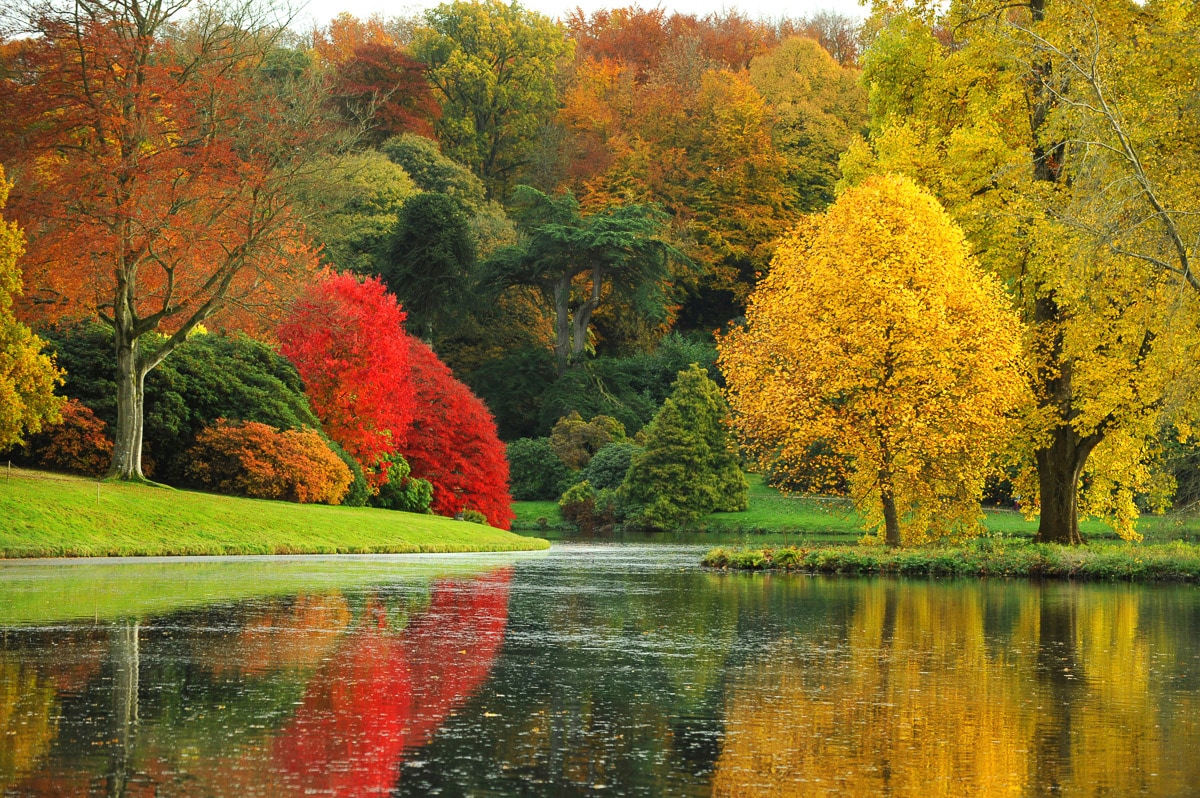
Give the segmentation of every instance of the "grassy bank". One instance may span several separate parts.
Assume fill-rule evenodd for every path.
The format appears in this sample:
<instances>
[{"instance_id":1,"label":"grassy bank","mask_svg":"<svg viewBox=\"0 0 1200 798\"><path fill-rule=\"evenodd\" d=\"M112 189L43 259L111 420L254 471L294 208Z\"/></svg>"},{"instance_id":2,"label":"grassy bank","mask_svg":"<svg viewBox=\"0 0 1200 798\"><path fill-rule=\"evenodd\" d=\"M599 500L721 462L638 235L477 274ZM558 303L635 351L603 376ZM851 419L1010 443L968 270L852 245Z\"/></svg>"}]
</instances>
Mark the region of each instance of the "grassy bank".
<instances>
[{"instance_id":1,"label":"grassy bank","mask_svg":"<svg viewBox=\"0 0 1200 798\"><path fill-rule=\"evenodd\" d=\"M765 484L759 475L747 474L750 485L748 510L736 513L713 513L705 517L693 528L673 535L672 540L716 545L751 541L758 546L774 546L791 544L854 543L863 535L860 517L845 499L804 496L788 496ZM513 529L555 539L574 536L572 530L565 528L556 502L550 501L514 502L516 517ZM1139 520L1138 528L1148 542L1162 542L1182 539L1200 543L1200 517L1193 513L1189 515L1173 514L1161 517L1146 516ZM985 527L990 533L1031 539L1037 530L1037 522L1027 520L1016 510L985 508ZM1094 519L1081 522L1081 531L1089 541L1115 541L1120 540L1108 525Z\"/></svg>"},{"instance_id":2,"label":"grassy bank","mask_svg":"<svg viewBox=\"0 0 1200 798\"><path fill-rule=\"evenodd\" d=\"M545 549L549 543L480 525L438 517L367 508L335 507L244 499L158 487L94 481L14 469L10 477L0 471L0 558L189 555L395 553L510 551Z\"/></svg>"},{"instance_id":3,"label":"grassy bank","mask_svg":"<svg viewBox=\"0 0 1200 798\"><path fill-rule=\"evenodd\" d=\"M749 548L737 549L715 548L702 559L703 566L744 570L770 570L850 574L890 574L920 576L985 576L1150 581L1159 580L1200 581L1200 545L1181 541L1154 544L1098 543L1082 547L1035 544L1021 539L986 537L961 546L891 550L875 546L834 545L813 547Z\"/></svg>"}]
</instances>

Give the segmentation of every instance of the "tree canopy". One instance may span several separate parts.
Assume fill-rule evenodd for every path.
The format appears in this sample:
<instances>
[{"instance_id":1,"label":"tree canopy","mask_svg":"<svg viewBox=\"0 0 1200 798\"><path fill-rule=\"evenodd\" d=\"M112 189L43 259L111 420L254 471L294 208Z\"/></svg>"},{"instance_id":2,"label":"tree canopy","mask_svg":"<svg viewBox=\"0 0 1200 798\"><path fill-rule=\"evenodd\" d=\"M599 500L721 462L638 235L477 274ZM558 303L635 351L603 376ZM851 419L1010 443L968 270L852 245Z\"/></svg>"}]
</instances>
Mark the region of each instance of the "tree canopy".
<instances>
[{"instance_id":1,"label":"tree canopy","mask_svg":"<svg viewBox=\"0 0 1200 798\"><path fill-rule=\"evenodd\" d=\"M745 449L762 467L811 469L813 461L827 469L849 468L850 495L882 539L892 546L972 531L981 517L979 498L995 453L1006 444L1024 388L1019 370L1020 328L998 284L969 259L963 235L933 198L906 179L883 175L845 192L829 210L782 243L769 275L752 294L745 328L732 331L719 345L736 427Z\"/></svg>"}]
</instances>

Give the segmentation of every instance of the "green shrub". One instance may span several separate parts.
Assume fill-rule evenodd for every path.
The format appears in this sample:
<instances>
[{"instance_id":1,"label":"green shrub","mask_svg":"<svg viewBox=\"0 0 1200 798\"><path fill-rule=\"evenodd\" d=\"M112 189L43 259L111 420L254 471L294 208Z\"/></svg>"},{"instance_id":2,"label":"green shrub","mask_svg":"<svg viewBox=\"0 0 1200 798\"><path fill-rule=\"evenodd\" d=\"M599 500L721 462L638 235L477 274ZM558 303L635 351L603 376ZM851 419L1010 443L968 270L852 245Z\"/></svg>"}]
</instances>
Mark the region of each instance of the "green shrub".
<instances>
[{"instance_id":1,"label":"green shrub","mask_svg":"<svg viewBox=\"0 0 1200 798\"><path fill-rule=\"evenodd\" d=\"M624 440L626 435L624 426L618 420L608 416L598 415L586 421L577 412L573 411L568 415L561 419L554 425L549 439L550 445L560 461L570 470L577 471L586 467L597 452L611 442Z\"/></svg>"},{"instance_id":2,"label":"green shrub","mask_svg":"<svg viewBox=\"0 0 1200 798\"><path fill-rule=\"evenodd\" d=\"M201 431L214 425L218 419L258 422L279 430L320 429L295 367L267 345L241 335L195 334L145 378L145 456L153 465L153 478L168 483L187 483L184 455ZM66 374L63 392L91 409L110 429L115 427L117 390L111 328L94 323L49 332L44 336ZM152 350L163 338L150 334L142 339L145 347Z\"/></svg>"},{"instance_id":3,"label":"green shrub","mask_svg":"<svg viewBox=\"0 0 1200 798\"><path fill-rule=\"evenodd\" d=\"M550 500L558 498L571 481L571 474L552 449L548 438L522 438L507 444L506 450L510 471L510 490L514 499L520 501Z\"/></svg>"},{"instance_id":4,"label":"green shrub","mask_svg":"<svg viewBox=\"0 0 1200 798\"><path fill-rule=\"evenodd\" d=\"M462 511L462 520L472 523L484 525L488 525L488 521L487 517L484 513L468 508L467 508Z\"/></svg>"},{"instance_id":5,"label":"green shrub","mask_svg":"<svg viewBox=\"0 0 1200 798\"><path fill-rule=\"evenodd\" d=\"M393 454L386 457L388 464L387 470L388 480L368 501L371 506L399 511L418 513L429 513L433 495L433 487L427 480L410 477L411 470L409 465L401 455Z\"/></svg>"},{"instance_id":6,"label":"green shrub","mask_svg":"<svg viewBox=\"0 0 1200 798\"><path fill-rule=\"evenodd\" d=\"M611 442L597 451L580 475L598 490L619 488L624 481L634 456L642 451L642 447L628 440Z\"/></svg>"},{"instance_id":7,"label":"green shrub","mask_svg":"<svg viewBox=\"0 0 1200 798\"><path fill-rule=\"evenodd\" d=\"M685 527L712 511L738 512L747 508L748 484L740 468L724 423L728 410L717 386L695 363L689 369L680 372L672 393L646 430L644 450L634 457L621 490L628 504L641 508L629 518L629 523L643 528L663 530Z\"/></svg>"}]
</instances>

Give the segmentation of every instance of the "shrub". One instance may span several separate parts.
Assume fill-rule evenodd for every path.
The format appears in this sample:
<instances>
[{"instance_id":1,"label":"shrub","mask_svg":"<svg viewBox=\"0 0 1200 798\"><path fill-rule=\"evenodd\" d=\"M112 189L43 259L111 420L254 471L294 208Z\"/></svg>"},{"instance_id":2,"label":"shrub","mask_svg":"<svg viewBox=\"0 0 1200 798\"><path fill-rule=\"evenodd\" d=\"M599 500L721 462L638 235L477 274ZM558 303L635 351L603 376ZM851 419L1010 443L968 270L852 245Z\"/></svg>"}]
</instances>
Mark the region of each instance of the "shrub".
<instances>
[{"instance_id":1,"label":"shrub","mask_svg":"<svg viewBox=\"0 0 1200 798\"><path fill-rule=\"evenodd\" d=\"M550 445L560 461L570 470L577 471L587 466L596 452L613 441L625 440L625 427L616 419L608 416L598 415L585 422L578 412L572 411L569 415L559 420L554 426L550 436Z\"/></svg>"},{"instance_id":2,"label":"shrub","mask_svg":"<svg viewBox=\"0 0 1200 798\"><path fill-rule=\"evenodd\" d=\"M635 525L651 529L672 529L688 525L709 512L745 510L748 499L748 484L738 465L724 422L728 410L715 383L694 363L689 369L680 372L672 393L646 431L645 449L634 457L621 491L627 503L641 507L629 520Z\"/></svg>"},{"instance_id":3,"label":"shrub","mask_svg":"<svg viewBox=\"0 0 1200 798\"><path fill-rule=\"evenodd\" d=\"M45 427L41 433L31 437L25 448L26 455L35 465L51 470L94 476L103 476L111 461L113 445L105 433L106 426L90 409L75 399L69 399L63 408L61 422Z\"/></svg>"},{"instance_id":4,"label":"shrub","mask_svg":"<svg viewBox=\"0 0 1200 798\"><path fill-rule=\"evenodd\" d=\"M642 447L630 441L613 441L598 450L581 474L596 490L617 489L624 481L634 456L642 451Z\"/></svg>"},{"instance_id":5,"label":"shrub","mask_svg":"<svg viewBox=\"0 0 1200 798\"><path fill-rule=\"evenodd\" d=\"M577 526L580 532L590 535L597 531L604 532L610 531L621 518L620 505L616 491L611 489L595 490L591 484L585 480L570 487L560 498L559 507L565 520Z\"/></svg>"},{"instance_id":6,"label":"shrub","mask_svg":"<svg viewBox=\"0 0 1200 798\"><path fill-rule=\"evenodd\" d=\"M520 501L556 499L570 482L570 472L555 453L548 438L522 438L509 443L505 449L509 465L512 497Z\"/></svg>"},{"instance_id":7,"label":"shrub","mask_svg":"<svg viewBox=\"0 0 1200 798\"><path fill-rule=\"evenodd\" d=\"M147 375L145 385L144 458L154 460L154 479L173 484L187 482L185 454L201 431L214 425L218 419L258 422L277 429L317 428L319 424L303 391L302 381L294 366L267 345L242 335L194 334L167 359ZM112 329L100 324L86 324L46 332L44 336L66 374L63 392L91 409L97 418L112 428L116 422L116 387ZM142 338L148 348L156 347L162 339L152 335ZM364 484L362 502L367 496Z\"/></svg>"},{"instance_id":8,"label":"shrub","mask_svg":"<svg viewBox=\"0 0 1200 798\"><path fill-rule=\"evenodd\" d=\"M485 525L488 523L486 515L483 513L469 508L462 511L462 520L467 522Z\"/></svg>"},{"instance_id":9,"label":"shrub","mask_svg":"<svg viewBox=\"0 0 1200 798\"><path fill-rule=\"evenodd\" d=\"M215 426L202 432L188 453L187 473L200 486L216 492L255 498L280 499L304 503L337 504L346 496L352 481L350 470L328 447L317 432L308 429L281 431L256 422L235 423L219 420Z\"/></svg>"},{"instance_id":10,"label":"shrub","mask_svg":"<svg viewBox=\"0 0 1200 798\"><path fill-rule=\"evenodd\" d=\"M351 274L331 274L315 285L296 302L287 320L278 330L282 351L294 362L305 382L305 389L330 436L358 460L376 487L387 479L381 458L394 451L413 417L413 398L407 338L402 325L406 315L378 279L361 280Z\"/></svg>"},{"instance_id":11,"label":"shrub","mask_svg":"<svg viewBox=\"0 0 1200 798\"><path fill-rule=\"evenodd\" d=\"M371 506L399 511L418 513L429 513L433 495L433 487L427 480L410 477L411 469L405 458L397 454L387 456L387 480L369 500Z\"/></svg>"}]
</instances>

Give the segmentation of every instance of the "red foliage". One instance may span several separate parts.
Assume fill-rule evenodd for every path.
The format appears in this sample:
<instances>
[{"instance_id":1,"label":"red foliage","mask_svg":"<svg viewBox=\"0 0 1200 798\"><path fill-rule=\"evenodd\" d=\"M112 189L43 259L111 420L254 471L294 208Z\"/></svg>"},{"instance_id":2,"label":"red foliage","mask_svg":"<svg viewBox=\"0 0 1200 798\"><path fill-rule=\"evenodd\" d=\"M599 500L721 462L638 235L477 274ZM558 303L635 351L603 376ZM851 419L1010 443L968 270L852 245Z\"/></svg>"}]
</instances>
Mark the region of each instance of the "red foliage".
<instances>
[{"instance_id":1,"label":"red foliage","mask_svg":"<svg viewBox=\"0 0 1200 798\"><path fill-rule=\"evenodd\" d=\"M411 477L429 480L435 489L431 510L438 514L452 516L467 508L482 512L493 527L509 529L514 518L509 491L509 471L504 446L498 437L494 420L487 408L465 385L454 378L451 372L423 342L409 337L412 378L416 401L414 419L400 451L412 468Z\"/></svg>"},{"instance_id":2,"label":"red foliage","mask_svg":"<svg viewBox=\"0 0 1200 798\"><path fill-rule=\"evenodd\" d=\"M274 757L281 766L287 794L315 793L331 796L386 795L396 788L402 754L426 743L449 716L485 682L504 640L511 569L468 581L440 581L434 584L429 608L418 615L399 635L389 629L386 607L369 605L360 627L347 637L336 657L310 680L302 705L274 743Z\"/></svg>"},{"instance_id":3,"label":"red foliage","mask_svg":"<svg viewBox=\"0 0 1200 798\"><path fill-rule=\"evenodd\" d=\"M375 145L393 136L408 132L433 138L433 122L440 114L440 109L425 78L426 66L410 56L397 46L378 42L367 42L355 48L351 58L338 65L332 89L333 98L343 118L349 122L367 126L366 141Z\"/></svg>"},{"instance_id":4,"label":"red foliage","mask_svg":"<svg viewBox=\"0 0 1200 798\"><path fill-rule=\"evenodd\" d=\"M353 478L349 468L329 448L316 432L308 429L280 431L259 422L230 423L222 419L216 425L201 432L189 453L188 474L201 485L217 492L256 498L280 499L302 503L338 504L347 494Z\"/></svg>"},{"instance_id":5,"label":"red foliage","mask_svg":"<svg viewBox=\"0 0 1200 798\"><path fill-rule=\"evenodd\" d=\"M106 424L95 416L91 409L74 399L69 399L62 411L62 422L45 427L42 432L32 437L26 448L28 455L36 465L53 470L92 476L99 476L104 474L111 460L113 445L105 433Z\"/></svg>"},{"instance_id":6,"label":"red foliage","mask_svg":"<svg viewBox=\"0 0 1200 798\"><path fill-rule=\"evenodd\" d=\"M413 389L410 379L409 350L402 324L406 316L395 299L375 277L362 281L352 274L331 274L308 290L297 302L278 332L283 354L293 361L305 383L307 393L328 434L361 463L375 485L387 483L387 468L377 468L385 456L395 451L413 416Z\"/></svg>"}]
</instances>

